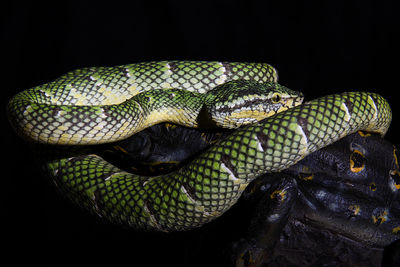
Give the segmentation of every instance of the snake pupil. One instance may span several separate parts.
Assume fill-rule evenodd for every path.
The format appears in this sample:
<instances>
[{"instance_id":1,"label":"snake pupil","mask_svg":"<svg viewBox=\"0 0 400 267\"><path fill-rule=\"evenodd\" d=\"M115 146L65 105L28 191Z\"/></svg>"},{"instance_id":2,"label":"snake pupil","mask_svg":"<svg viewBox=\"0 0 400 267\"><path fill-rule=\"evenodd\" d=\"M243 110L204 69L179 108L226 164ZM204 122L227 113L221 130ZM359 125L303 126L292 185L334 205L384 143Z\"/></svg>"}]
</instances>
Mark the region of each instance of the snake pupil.
<instances>
[{"instance_id":1,"label":"snake pupil","mask_svg":"<svg viewBox=\"0 0 400 267\"><path fill-rule=\"evenodd\" d=\"M279 103L281 100L281 95L278 93L274 93L274 95L272 97L272 102L275 103Z\"/></svg>"}]
</instances>

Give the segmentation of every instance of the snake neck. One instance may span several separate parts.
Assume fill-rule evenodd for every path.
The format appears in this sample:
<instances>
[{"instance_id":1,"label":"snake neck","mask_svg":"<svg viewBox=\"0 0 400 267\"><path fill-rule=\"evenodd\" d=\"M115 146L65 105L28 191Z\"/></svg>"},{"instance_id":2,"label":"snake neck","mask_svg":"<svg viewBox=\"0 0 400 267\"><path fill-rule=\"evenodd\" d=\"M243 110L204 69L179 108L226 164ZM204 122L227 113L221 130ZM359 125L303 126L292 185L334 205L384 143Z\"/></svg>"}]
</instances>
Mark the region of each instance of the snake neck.
<instances>
[{"instance_id":1,"label":"snake neck","mask_svg":"<svg viewBox=\"0 0 400 267\"><path fill-rule=\"evenodd\" d=\"M168 122L177 124L188 127L203 128L207 128L212 127L212 123L211 118L206 118L208 115L205 104L211 101L214 97L213 95L197 93L178 89L163 89L144 92L130 99L129 102L137 107L143 115L136 132L138 132L153 125L164 122Z\"/></svg>"}]
</instances>

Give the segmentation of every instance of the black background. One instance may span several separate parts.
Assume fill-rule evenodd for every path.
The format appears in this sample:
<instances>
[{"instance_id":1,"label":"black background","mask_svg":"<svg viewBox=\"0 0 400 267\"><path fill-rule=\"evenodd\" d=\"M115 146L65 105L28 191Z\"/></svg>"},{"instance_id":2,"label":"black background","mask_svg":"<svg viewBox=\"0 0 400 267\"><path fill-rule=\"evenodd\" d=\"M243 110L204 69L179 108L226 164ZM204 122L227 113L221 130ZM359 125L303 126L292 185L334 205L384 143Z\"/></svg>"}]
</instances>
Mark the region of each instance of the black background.
<instances>
[{"instance_id":1,"label":"black background","mask_svg":"<svg viewBox=\"0 0 400 267\"><path fill-rule=\"evenodd\" d=\"M367 90L377 92L388 98L394 113L393 123L386 138L395 144L399 143L397 136L400 108L397 97L399 70L399 5L394 1L249 1L125 1L108 1L103 3L82 1L24 2L18 1L3 9L1 38L4 69L1 76L3 112L9 98L17 92L52 80L67 71L88 66L110 66L145 61L174 59L267 62L276 67L280 75L280 83L292 89L304 92L307 99L348 90ZM130 259L132 265L140 261L172 262L176 265L185 263L185 250L195 250L202 235L195 232L190 238L183 234L166 235L160 234L144 234L105 223L75 207L58 194L47 180L41 177L24 142L14 135L2 111L3 124L5 131L4 148L5 162L1 186L2 207L1 218L6 223L5 232L9 238L3 240L11 243L16 250L28 251L34 247L39 248L45 256L48 251L38 244L43 241L51 245L59 261L71 259L73 249L84 255L87 249L94 248L95 255L86 258L112 262L116 259ZM229 220L227 228L234 231L235 216ZM58 247L70 240L69 250ZM125 249L119 250L122 243Z\"/></svg>"}]
</instances>

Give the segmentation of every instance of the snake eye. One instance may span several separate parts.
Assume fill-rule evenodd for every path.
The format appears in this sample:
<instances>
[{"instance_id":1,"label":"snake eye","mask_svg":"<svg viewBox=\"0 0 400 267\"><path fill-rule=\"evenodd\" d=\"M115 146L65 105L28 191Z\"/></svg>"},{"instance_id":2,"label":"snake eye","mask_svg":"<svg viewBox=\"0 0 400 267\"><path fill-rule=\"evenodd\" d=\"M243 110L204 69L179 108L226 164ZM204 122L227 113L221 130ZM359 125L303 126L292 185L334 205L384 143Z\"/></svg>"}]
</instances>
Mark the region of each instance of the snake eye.
<instances>
[{"instance_id":1,"label":"snake eye","mask_svg":"<svg viewBox=\"0 0 400 267\"><path fill-rule=\"evenodd\" d=\"M280 102L281 100L281 95L279 93L275 93L273 94L271 99L274 104L276 104Z\"/></svg>"}]
</instances>

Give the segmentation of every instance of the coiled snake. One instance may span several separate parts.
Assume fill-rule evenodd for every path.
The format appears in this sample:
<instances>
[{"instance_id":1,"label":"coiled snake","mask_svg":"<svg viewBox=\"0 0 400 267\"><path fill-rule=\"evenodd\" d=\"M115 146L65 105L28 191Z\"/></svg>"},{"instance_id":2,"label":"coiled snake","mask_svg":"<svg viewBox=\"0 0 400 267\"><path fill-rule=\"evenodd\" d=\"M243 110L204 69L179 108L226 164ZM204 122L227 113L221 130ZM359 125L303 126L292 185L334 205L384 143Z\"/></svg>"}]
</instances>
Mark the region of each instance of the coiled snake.
<instances>
[{"instance_id":1,"label":"coiled snake","mask_svg":"<svg viewBox=\"0 0 400 267\"><path fill-rule=\"evenodd\" d=\"M70 197L83 206L108 219L138 228L165 231L185 230L200 226L221 215L233 205L249 183L263 173L280 171L294 164L307 155L355 131L363 130L385 134L391 121L391 110L386 100L377 94L361 92L351 92L326 96L300 105L302 95L277 84L277 72L268 64L214 62L164 61L134 64L115 67L87 68L68 73L54 81L22 92L13 97L7 107L9 119L18 134L32 141L48 144L77 145L96 144L121 140L147 127L163 121L169 121L191 127L210 127L219 126L231 128L240 127L225 139L220 141L179 170L162 176L150 177L141 176L123 171L94 154L60 158L46 163L54 179L68 189Z\"/></svg>"}]
</instances>

